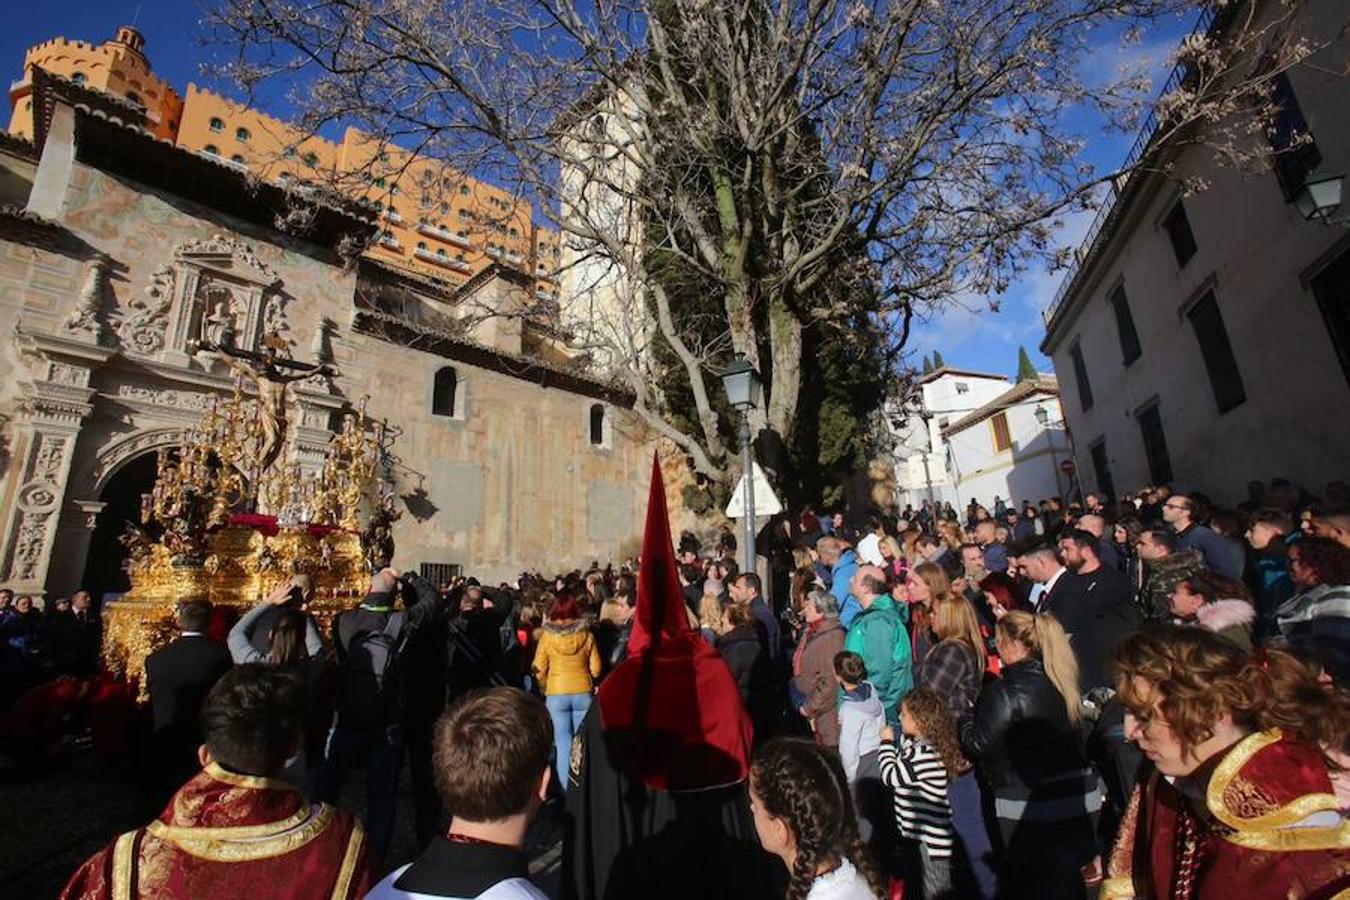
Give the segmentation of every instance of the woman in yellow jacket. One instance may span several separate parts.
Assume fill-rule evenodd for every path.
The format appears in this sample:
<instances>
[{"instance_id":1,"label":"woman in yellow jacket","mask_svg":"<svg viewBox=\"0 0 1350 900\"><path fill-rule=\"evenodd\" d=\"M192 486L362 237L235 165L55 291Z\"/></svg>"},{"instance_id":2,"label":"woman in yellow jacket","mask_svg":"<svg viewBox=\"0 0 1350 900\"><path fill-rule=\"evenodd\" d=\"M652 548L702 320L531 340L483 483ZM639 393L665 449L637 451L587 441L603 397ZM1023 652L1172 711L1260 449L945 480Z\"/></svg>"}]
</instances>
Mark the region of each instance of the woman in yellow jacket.
<instances>
[{"instance_id":1,"label":"woman in yellow jacket","mask_svg":"<svg viewBox=\"0 0 1350 900\"><path fill-rule=\"evenodd\" d=\"M601 658L595 641L575 599L566 595L558 597L549 610L535 651L533 669L536 681L543 691L553 725L559 789L565 793L573 735L579 730L591 702L594 682L601 672Z\"/></svg>"}]
</instances>

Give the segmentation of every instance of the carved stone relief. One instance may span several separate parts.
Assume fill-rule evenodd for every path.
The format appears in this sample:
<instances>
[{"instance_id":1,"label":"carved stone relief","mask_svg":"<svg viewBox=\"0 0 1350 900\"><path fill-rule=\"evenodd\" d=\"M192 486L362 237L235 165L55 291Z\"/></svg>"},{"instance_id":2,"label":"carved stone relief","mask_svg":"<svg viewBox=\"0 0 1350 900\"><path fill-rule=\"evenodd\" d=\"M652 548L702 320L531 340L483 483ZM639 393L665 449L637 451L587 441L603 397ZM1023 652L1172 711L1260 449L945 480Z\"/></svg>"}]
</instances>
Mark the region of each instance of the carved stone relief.
<instances>
[{"instance_id":1,"label":"carved stone relief","mask_svg":"<svg viewBox=\"0 0 1350 900\"><path fill-rule=\"evenodd\" d=\"M95 491L101 491L108 477L125 461L141 453L163 447L181 446L183 436L182 429L166 429L136 433L106 447L98 455L94 471Z\"/></svg>"},{"instance_id":2,"label":"carved stone relief","mask_svg":"<svg viewBox=\"0 0 1350 900\"><path fill-rule=\"evenodd\" d=\"M64 466L70 438L63 435L38 432L30 455L27 478L18 493L17 506L19 514L7 578L11 581L30 581L39 577L44 567L46 553L53 537L51 533L63 492Z\"/></svg>"},{"instance_id":3,"label":"carved stone relief","mask_svg":"<svg viewBox=\"0 0 1350 900\"><path fill-rule=\"evenodd\" d=\"M125 384L118 387L117 394L119 398L175 409L198 411L205 411L210 405L214 395L187 391L154 388Z\"/></svg>"},{"instance_id":4,"label":"carved stone relief","mask_svg":"<svg viewBox=\"0 0 1350 900\"><path fill-rule=\"evenodd\" d=\"M88 368L50 360L47 371L47 380L56 384L78 387L88 387L91 372Z\"/></svg>"},{"instance_id":5,"label":"carved stone relief","mask_svg":"<svg viewBox=\"0 0 1350 900\"><path fill-rule=\"evenodd\" d=\"M175 276L172 266L164 265L155 270L145 290L145 300L136 300L133 294L126 305L116 316L118 336L125 349L148 356L164 348L169 312L173 301Z\"/></svg>"},{"instance_id":6,"label":"carved stone relief","mask_svg":"<svg viewBox=\"0 0 1350 900\"><path fill-rule=\"evenodd\" d=\"M155 270L145 290L145 300L129 300L115 315L117 336L125 349L138 354L153 355L165 350L186 353L191 341L199 340L256 351L261 335L269 331L284 332L287 327L280 281L275 271L259 259L251 246L226 235L215 235L208 239L187 241L174 248L171 260Z\"/></svg>"},{"instance_id":7,"label":"carved stone relief","mask_svg":"<svg viewBox=\"0 0 1350 900\"><path fill-rule=\"evenodd\" d=\"M97 344L102 341L104 330L99 318L102 307L108 263L103 257L97 257L90 262L76 306L65 322L67 329Z\"/></svg>"}]
</instances>

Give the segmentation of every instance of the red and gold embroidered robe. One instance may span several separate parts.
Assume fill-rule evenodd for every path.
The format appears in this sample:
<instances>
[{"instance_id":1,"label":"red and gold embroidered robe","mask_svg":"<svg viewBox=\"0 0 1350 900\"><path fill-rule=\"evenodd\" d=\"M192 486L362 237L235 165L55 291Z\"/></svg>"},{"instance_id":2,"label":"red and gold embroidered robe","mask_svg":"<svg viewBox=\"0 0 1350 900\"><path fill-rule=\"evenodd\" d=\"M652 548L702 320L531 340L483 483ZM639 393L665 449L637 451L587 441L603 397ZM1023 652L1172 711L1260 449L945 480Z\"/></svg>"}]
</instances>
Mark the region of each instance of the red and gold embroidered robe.
<instances>
[{"instance_id":1,"label":"red and gold embroidered robe","mask_svg":"<svg viewBox=\"0 0 1350 900\"><path fill-rule=\"evenodd\" d=\"M1137 787L1118 838L1101 900L1313 900L1337 897L1350 888L1350 824L1342 816L1319 750L1285 738L1277 728L1248 736L1183 780L1186 790L1155 773Z\"/></svg>"},{"instance_id":2,"label":"red and gold embroidered robe","mask_svg":"<svg viewBox=\"0 0 1350 900\"><path fill-rule=\"evenodd\" d=\"M365 839L360 825L350 815L323 804L311 805L293 786L277 780L233 774L212 763L177 792L163 814L144 828L122 835L88 861L74 874L61 896L63 900L132 900L136 898L184 898L245 897L254 900L285 898L292 900L356 900L371 886Z\"/></svg>"}]
</instances>

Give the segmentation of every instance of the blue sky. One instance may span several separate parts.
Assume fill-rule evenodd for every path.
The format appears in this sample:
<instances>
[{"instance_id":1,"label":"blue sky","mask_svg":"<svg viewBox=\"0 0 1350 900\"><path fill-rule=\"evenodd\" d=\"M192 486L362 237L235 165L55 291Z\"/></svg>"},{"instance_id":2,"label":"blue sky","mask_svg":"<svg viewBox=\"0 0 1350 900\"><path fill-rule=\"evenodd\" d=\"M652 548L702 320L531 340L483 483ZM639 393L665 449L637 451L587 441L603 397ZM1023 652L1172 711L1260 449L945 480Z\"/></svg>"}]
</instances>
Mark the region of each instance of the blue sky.
<instances>
[{"instance_id":1,"label":"blue sky","mask_svg":"<svg viewBox=\"0 0 1350 900\"><path fill-rule=\"evenodd\" d=\"M1050 273L1042 264L1036 264L997 299L999 312L991 312L987 298L973 297L952 304L940 314L912 325L908 349L916 367L923 356L938 350L947 365L1015 377L1019 346L1025 346L1037 370L1053 372L1051 361L1037 350L1044 334L1041 312L1050 303L1064 278L1064 271ZM1083 62L1082 75L1089 84L1104 84L1119 78L1124 71L1148 73L1157 92L1171 70L1173 52L1195 22L1194 12L1181 18L1161 21L1144 31L1140 40L1124 47L1117 34L1103 35L1096 49ZM1121 164L1137 134L1112 130L1095 114L1078 113L1065 121L1086 143L1081 159L1100 171L1110 171ZM1097 213L1089 211L1063 216L1063 226L1056 234L1060 246L1078 247Z\"/></svg>"},{"instance_id":2,"label":"blue sky","mask_svg":"<svg viewBox=\"0 0 1350 900\"><path fill-rule=\"evenodd\" d=\"M21 77L23 55L28 47L58 35L97 43L112 36L118 25L135 23L146 37L146 50L154 70L182 92L189 81L227 93L227 89L201 70L212 50L202 44L201 7L192 0L123 0L96 3L91 0L46 0L40 3L17 3L9 12L7 28L0 32L0 54L11 80ZM1050 362L1036 349L1042 337L1041 310L1050 302L1063 276L1036 266L999 298L999 312L991 312L984 298L972 298L954 304L940 315L916 323L908 347L915 361L937 349L949 365L1014 375L1018 346L1026 346L1039 370L1050 371ZM1104 37L1098 49L1085 62L1084 77L1098 84L1117 77L1124 67L1143 67L1159 86L1167 74L1169 57L1194 17L1163 22L1146 31L1139 43L1123 48L1115 37ZM1101 171L1119 164L1134 137L1106 131L1100 121L1083 115L1068 122L1088 142L1082 157ZM1064 246L1076 246L1092 220L1092 212L1068 216L1057 237ZM284 97L263 93L273 113L285 114Z\"/></svg>"}]
</instances>

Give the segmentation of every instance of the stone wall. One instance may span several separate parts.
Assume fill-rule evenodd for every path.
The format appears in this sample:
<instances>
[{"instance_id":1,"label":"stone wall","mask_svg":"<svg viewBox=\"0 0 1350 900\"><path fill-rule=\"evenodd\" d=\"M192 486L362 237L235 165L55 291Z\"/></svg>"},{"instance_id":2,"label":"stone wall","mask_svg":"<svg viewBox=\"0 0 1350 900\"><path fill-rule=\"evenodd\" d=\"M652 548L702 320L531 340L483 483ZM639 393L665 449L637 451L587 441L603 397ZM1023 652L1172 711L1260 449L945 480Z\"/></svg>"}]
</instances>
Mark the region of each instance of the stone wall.
<instances>
[{"instance_id":1,"label":"stone wall","mask_svg":"<svg viewBox=\"0 0 1350 900\"><path fill-rule=\"evenodd\" d=\"M396 430L396 487L403 516L395 529L399 564L452 563L486 580L507 579L528 566L545 572L624 558L637 553L654 441L627 410L605 403L604 440L591 445L590 408L603 400L537 384L523 359L520 378L352 331L355 276L323 250L78 163L71 172L57 223L68 235L65 251L48 250L6 233L0 242L0 401L0 498L10 510L18 493L30 489L43 435L59 434L65 454L45 482L55 497L36 496L47 513L37 567L16 568L19 513L1 521L0 581L25 591L65 594L79 586L100 492L125 463L168 444L234 381L220 362L186 352L186 340L201 332L215 298L224 297L241 346L255 346L263 330L280 326L300 361L330 354L340 374L329 387L307 382L292 393L290 458L313 465L338 407L361 404ZM456 369L459 396L452 416L432 415L432 379L446 365ZM41 416L58 392L59 428ZM93 329L79 319L91 308L98 323ZM20 319L22 335L9 339Z\"/></svg>"}]
</instances>

